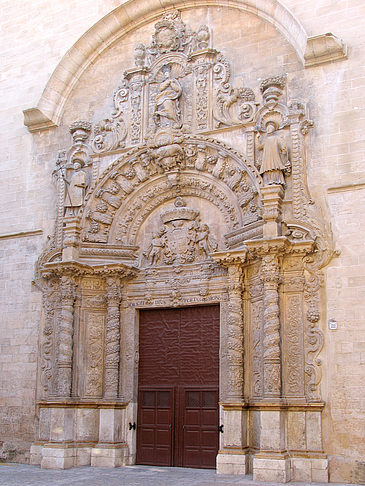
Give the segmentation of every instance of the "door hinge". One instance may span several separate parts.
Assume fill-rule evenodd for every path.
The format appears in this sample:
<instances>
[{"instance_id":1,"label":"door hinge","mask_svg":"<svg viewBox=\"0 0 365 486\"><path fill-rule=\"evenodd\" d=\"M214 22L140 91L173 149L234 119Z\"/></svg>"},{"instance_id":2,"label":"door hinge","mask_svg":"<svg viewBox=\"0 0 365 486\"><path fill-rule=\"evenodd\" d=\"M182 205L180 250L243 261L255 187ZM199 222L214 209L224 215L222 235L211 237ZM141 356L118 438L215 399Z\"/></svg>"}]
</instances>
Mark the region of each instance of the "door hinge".
<instances>
[{"instance_id":1,"label":"door hinge","mask_svg":"<svg viewBox=\"0 0 365 486\"><path fill-rule=\"evenodd\" d=\"M133 422L133 425L130 421L129 424L129 430L136 430L136 426L137 427L135 422Z\"/></svg>"},{"instance_id":2,"label":"door hinge","mask_svg":"<svg viewBox=\"0 0 365 486\"><path fill-rule=\"evenodd\" d=\"M223 433L224 433L223 429L224 425L219 425L218 428L218 432Z\"/></svg>"}]
</instances>

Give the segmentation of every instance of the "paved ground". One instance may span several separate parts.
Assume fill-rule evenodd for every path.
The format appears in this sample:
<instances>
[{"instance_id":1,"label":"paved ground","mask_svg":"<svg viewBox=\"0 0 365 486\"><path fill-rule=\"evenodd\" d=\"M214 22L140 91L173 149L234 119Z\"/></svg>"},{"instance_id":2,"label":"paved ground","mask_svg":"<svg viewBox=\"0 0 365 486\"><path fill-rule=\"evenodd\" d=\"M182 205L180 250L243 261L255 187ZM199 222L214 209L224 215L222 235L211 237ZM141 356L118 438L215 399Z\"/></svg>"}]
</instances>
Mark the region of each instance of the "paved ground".
<instances>
[{"instance_id":1,"label":"paved ground","mask_svg":"<svg viewBox=\"0 0 365 486\"><path fill-rule=\"evenodd\" d=\"M62 471L52 470L42 470L40 467L20 464L0 464L0 486L244 486L273 486L279 483L260 483L252 481L252 476L217 475L214 470L179 468L169 468L146 466L130 466L116 469L83 467L75 468ZM305 486L312 483L290 483L290 486ZM343 486L337 482L335 486Z\"/></svg>"}]
</instances>

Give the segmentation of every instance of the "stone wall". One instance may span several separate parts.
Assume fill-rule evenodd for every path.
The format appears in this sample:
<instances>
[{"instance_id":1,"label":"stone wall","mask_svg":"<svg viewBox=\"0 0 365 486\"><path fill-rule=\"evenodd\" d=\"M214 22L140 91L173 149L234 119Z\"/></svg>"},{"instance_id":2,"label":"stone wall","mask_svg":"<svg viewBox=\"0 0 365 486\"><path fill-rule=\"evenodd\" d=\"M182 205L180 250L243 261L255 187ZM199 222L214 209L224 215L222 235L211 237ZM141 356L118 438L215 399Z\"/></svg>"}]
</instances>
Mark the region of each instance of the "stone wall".
<instances>
[{"instance_id":1,"label":"stone wall","mask_svg":"<svg viewBox=\"0 0 365 486\"><path fill-rule=\"evenodd\" d=\"M309 100L310 116L315 125L309 136L307 168L310 191L332 230L335 244L340 253L326 268L325 307L320 325L325 337L325 345L320 357L322 362L322 396L327 405L324 412L324 449L330 456L330 481L364 482L365 476L365 445L362 432L365 428L365 352L364 255L362 213L365 182L363 127L365 108L364 35L362 25L365 8L358 0L302 2L286 0L285 5L303 26L309 37L331 31L346 43L349 49L348 59L304 68L293 47L272 25L255 15L255 2L246 2L251 11L239 11L220 2L215 6L184 9L184 20L194 28L206 23L213 29L214 45L232 60L234 81L255 88L262 78L287 72L290 99ZM69 146L68 125L77 118L95 122L110 114L113 94L125 69L132 64L134 44L149 40L154 20L138 26L96 57L81 76L68 98L59 127L31 134L23 124L22 110L36 106L46 84L57 65L80 36L120 3L114 0L51 2L40 0L29 3L25 9L20 1L3 1L2 96L0 100L2 133L0 211L1 217L0 240L2 288L0 355L0 448L0 459L25 461L37 422L35 400L39 324L41 320L41 299L39 291L32 286L35 262L53 229L55 217L55 188L51 180L57 151ZM242 149L239 137L232 139L227 135L231 145L238 150ZM336 319L338 330L328 330L328 319Z\"/></svg>"}]
</instances>

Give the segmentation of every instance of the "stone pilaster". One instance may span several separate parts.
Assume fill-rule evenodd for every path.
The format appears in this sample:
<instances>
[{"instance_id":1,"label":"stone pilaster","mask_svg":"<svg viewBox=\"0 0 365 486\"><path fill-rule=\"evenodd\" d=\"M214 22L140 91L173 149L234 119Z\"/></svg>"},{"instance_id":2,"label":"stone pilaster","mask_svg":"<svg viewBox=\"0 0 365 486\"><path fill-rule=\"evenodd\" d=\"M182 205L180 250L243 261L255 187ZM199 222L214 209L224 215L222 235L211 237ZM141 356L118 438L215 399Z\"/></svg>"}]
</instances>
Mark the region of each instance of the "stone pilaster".
<instances>
[{"instance_id":1,"label":"stone pilaster","mask_svg":"<svg viewBox=\"0 0 365 486\"><path fill-rule=\"evenodd\" d=\"M74 216L70 216L68 217L64 217L63 220L64 225L63 232L64 236L63 243L64 246L62 254L62 261L68 261L77 260L78 256L78 250L77 246L79 242L81 229L80 224L79 218Z\"/></svg>"},{"instance_id":2,"label":"stone pilaster","mask_svg":"<svg viewBox=\"0 0 365 486\"><path fill-rule=\"evenodd\" d=\"M265 238L270 237L276 237L281 235L281 206L284 194L283 189L281 185L269 185L261 189L262 196L263 212L263 219L265 223L263 227L263 235Z\"/></svg>"},{"instance_id":3,"label":"stone pilaster","mask_svg":"<svg viewBox=\"0 0 365 486\"><path fill-rule=\"evenodd\" d=\"M60 288L61 298L60 323L59 327L58 340L57 360L58 366L57 394L61 397L69 397L71 393L71 385L73 350L74 313L74 303L76 296L76 284L73 278L68 276L62 276Z\"/></svg>"},{"instance_id":4,"label":"stone pilaster","mask_svg":"<svg viewBox=\"0 0 365 486\"><path fill-rule=\"evenodd\" d=\"M279 300L278 289L280 278L280 273L279 260L277 254L269 254L262 257L261 270L261 278L264 288L264 332L263 347L264 369L264 398L279 398L281 395L281 362L280 333Z\"/></svg>"},{"instance_id":5,"label":"stone pilaster","mask_svg":"<svg viewBox=\"0 0 365 486\"><path fill-rule=\"evenodd\" d=\"M119 374L120 350L120 311L121 291L119 278L113 277L108 277L106 280L107 318L106 327L106 338L105 361L105 389L104 396L110 399L114 399L118 397Z\"/></svg>"}]
</instances>

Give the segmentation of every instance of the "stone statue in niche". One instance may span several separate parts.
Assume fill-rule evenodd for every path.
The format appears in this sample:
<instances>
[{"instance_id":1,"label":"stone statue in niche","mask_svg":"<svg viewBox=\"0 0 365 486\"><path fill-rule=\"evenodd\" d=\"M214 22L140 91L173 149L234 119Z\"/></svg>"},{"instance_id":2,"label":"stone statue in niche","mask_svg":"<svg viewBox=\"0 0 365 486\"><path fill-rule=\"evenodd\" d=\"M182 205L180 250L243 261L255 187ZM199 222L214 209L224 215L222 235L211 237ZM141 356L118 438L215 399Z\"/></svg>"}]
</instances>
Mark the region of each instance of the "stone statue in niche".
<instances>
[{"instance_id":1,"label":"stone statue in niche","mask_svg":"<svg viewBox=\"0 0 365 486\"><path fill-rule=\"evenodd\" d=\"M87 183L87 176L86 172L82 170L82 166L81 163L76 161L73 165L73 172L69 182L66 178L65 199L64 203L65 211L65 216L71 216L76 215L79 209L83 205Z\"/></svg>"},{"instance_id":2,"label":"stone statue in niche","mask_svg":"<svg viewBox=\"0 0 365 486\"><path fill-rule=\"evenodd\" d=\"M289 164L288 155L288 149L284 140L278 132L278 125L273 121L268 121L266 124L266 134L259 137L258 142L258 148L262 153L262 158L260 168L260 175L262 173L264 185L274 185L272 184L284 185L285 183L283 172L287 169Z\"/></svg>"},{"instance_id":3,"label":"stone statue in niche","mask_svg":"<svg viewBox=\"0 0 365 486\"><path fill-rule=\"evenodd\" d=\"M159 87L159 91L156 96L155 101L154 120L157 126L166 127L164 126L169 126L175 129L179 129L182 125L179 101L182 93L182 88L178 80L172 75L171 65L164 65L161 70L163 75L163 79Z\"/></svg>"},{"instance_id":4,"label":"stone statue in niche","mask_svg":"<svg viewBox=\"0 0 365 486\"><path fill-rule=\"evenodd\" d=\"M196 209L187 207L185 202L181 197L177 197L174 204L174 208L165 210L161 215L162 226L160 230L152 236L151 243L147 249L143 254L149 265L155 265L159 263L165 265L191 263L198 261L203 261L209 259L209 253L216 251L218 245L215 239L212 235L208 225L200 222L199 216L200 212Z\"/></svg>"}]
</instances>

